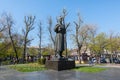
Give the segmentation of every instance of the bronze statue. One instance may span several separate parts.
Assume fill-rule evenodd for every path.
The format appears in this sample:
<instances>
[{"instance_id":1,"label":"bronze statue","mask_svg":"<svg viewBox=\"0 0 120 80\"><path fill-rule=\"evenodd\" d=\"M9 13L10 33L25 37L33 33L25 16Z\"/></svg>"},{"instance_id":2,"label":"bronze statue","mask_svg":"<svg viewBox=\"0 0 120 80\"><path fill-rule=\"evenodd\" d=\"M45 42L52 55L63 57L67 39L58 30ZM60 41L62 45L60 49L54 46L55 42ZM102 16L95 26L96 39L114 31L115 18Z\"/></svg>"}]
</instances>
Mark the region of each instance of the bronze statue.
<instances>
[{"instance_id":1,"label":"bronze statue","mask_svg":"<svg viewBox=\"0 0 120 80\"><path fill-rule=\"evenodd\" d=\"M59 57L59 58L63 57L62 54L63 50L64 52L65 46L64 35L66 32L65 26L63 22L63 17L60 17L57 24L56 25L54 31L56 32L55 43L55 56Z\"/></svg>"}]
</instances>

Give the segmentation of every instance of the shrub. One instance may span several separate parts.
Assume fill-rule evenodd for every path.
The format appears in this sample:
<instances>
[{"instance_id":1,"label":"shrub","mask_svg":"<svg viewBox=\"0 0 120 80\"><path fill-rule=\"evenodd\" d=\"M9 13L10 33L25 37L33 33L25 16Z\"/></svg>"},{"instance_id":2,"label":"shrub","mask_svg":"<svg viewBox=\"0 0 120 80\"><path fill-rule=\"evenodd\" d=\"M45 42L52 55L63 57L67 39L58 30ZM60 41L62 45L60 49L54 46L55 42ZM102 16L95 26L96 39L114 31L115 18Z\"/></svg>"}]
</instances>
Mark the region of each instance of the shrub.
<instances>
[{"instance_id":1,"label":"shrub","mask_svg":"<svg viewBox=\"0 0 120 80\"><path fill-rule=\"evenodd\" d=\"M39 58L38 60L38 64L45 64L46 60L46 58Z\"/></svg>"},{"instance_id":2,"label":"shrub","mask_svg":"<svg viewBox=\"0 0 120 80\"><path fill-rule=\"evenodd\" d=\"M2 65L8 65L12 62L8 60L6 61L1 62Z\"/></svg>"}]
</instances>

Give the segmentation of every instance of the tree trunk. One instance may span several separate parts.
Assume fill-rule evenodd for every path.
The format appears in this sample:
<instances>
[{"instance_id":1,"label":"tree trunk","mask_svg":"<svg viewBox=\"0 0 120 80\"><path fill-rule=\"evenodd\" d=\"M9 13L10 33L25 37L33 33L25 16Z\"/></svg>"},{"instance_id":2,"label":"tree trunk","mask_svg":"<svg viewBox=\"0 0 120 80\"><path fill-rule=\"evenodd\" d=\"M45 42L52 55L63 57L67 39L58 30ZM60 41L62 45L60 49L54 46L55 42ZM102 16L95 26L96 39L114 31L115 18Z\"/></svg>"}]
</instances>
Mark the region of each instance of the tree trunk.
<instances>
[{"instance_id":1,"label":"tree trunk","mask_svg":"<svg viewBox=\"0 0 120 80\"><path fill-rule=\"evenodd\" d=\"M26 61L25 57L26 53L26 47L27 43L26 40L26 35L25 37L24 45L23 52L23 63L27 62Z\"/></svg>"},{"instance_id":2,"label":"tree trunk","mask_svg":"<svg viewBox=\"0 0 120 80\"><path fill-rule=\"evenodd\" d=\"M11 33L11 26L7 27L9 28L9 34L13 48L16 56L17 62L18 64L19 58L18 60L18 55L14 41Z\"/></svg>"}]
</instances>

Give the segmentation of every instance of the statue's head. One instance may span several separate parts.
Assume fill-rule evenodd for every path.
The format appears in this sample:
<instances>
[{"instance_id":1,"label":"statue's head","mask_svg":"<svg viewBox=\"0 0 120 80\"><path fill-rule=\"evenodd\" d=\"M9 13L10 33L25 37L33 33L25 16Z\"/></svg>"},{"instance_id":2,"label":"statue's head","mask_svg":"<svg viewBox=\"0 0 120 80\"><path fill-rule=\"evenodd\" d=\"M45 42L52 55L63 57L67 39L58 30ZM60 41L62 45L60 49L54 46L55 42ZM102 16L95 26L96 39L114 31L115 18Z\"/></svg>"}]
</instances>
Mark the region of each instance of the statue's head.
<instances>
[{"instance_id":1,"label":"statue's head","mask_svg":"<svg viewBox=\"0 0 120 80\"><path fill-rule=\"evenodd\" d=\"M62 16L59 16L58 21L61 25L62 24L63 18Z\"/></svg>"}]
</instances>

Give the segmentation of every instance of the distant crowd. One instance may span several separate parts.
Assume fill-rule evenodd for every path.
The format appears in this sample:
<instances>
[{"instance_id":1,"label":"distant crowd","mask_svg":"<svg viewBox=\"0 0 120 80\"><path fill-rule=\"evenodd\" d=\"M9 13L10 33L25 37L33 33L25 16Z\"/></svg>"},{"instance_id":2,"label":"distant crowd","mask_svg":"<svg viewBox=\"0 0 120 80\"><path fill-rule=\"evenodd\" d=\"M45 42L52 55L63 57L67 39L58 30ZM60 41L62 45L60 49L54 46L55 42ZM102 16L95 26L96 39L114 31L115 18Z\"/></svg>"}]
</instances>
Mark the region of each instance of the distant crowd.
<instances>
[{"instance_id":1,"label":"distant crowd","mask_svg":"<svg viewBox=\"0 0 120 80\"><path fill-rule=\"evenodd\" d=\"M112 54L104 54L98 55L90 54L92 55L87 55L87 53L82 53L82 55L80 55L80 59L81 63L92 64L98 63L96 64L105 63L111 63L120 64L120 56L115 54L111 55ZM78 56L69 56L69 58L71 58L75 60L79 60Z\"/></svg>"},{"instance_id":2,"label":"distant crowd","mask_svg":"<svg viewBox=\"0 0 120 80\"><path fill-rule=\"evenodd\" d=\"M81 63L93 65L95 64L106 63L111 63L120 64L120 55L112 54L114 55L107 54L95 55L93 54L89 55L86 53L82 53L82 56L81 54L79 58L77 54L77 56L73 56L72 54L72 56L68 56L69 61L70 60L73 60L78 61L80 58ZM0 58L0 66L2 64L3 65L10 64L14 64L19 63L19 64L23 62L21 57L20 59L19 57L18 63L17 60L15 57L5 57L7 58L2 59L4 58ZM25 60L25 62L29 63L33 62L37 62L38 58L39 57L33 56L27 56ZM54 56L50 55L46 55L41 58L45 58L45 60L50 60L55 58L51 58Z\"/></svg>"}]
</instances>

